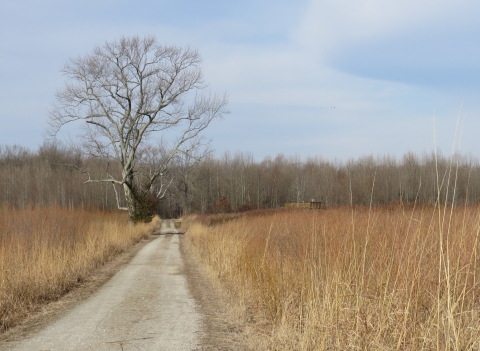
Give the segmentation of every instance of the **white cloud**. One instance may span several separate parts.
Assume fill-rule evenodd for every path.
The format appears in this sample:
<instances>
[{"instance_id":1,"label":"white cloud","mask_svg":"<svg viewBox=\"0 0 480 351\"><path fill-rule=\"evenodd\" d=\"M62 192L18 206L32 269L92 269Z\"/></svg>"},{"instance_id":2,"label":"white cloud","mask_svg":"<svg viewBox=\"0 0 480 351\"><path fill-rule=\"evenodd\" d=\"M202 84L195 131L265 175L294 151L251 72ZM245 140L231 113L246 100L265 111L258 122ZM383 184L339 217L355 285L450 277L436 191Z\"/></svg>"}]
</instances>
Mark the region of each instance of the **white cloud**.
<instances>
[{"instance_id":1,"label":"white cloud","mask_svg":"<svg viewBox=\"0 0 480 351\"><path fill-rule=\"evenodd\" d=\"M271 106L279 106L284 105L309 107L322 109L335 107L344 111L379 111L387 108L395 97L406 94L407 89L404 84L387 82L381 82L340 72L325 65L314 57L309 51L294 45L278 46L260 48L244 45L215 48L210 47L206 50L204 67L206 78L214 91L228 90L231 103L248 104L259 104Z\"/></svg>"},{"instance_id":2,"label":"white cloud","mask_svg":"<svg viewBox=\"0 0 480 351\"><path fill-rule=\"evenodd\" d=\"M383 38L407 32L412 33L434 27L440 28L447 23L456 23L463 26L465 21L470 22L477 21L476 16L480 7L480 3L465 0L449 1L427 0L408 0L396 1L374 0L363 1L353 0L340 1L336 0L311 0L309 7L295 36L303 44L322 53L327 53L352 43L377 38Z\"/></svg>"},{"instance_id":3,"label":"white cloud","mask_svg":"<svg viewBox=\"0 0 480 351\"><path fill-rule=\"evenodd\" d=\"M344 1L322 0L312 0L293 37L299 43L315 57L325 65L349 75L362 77L373 80L380 80L441 89L451 91L465 91L473 89L480 89L480 50L477 44L480 27L476 14L480 13L480 3L467 0L452 1L414 0L392 1L376 0L362 1L350 0Z\"/></svg>"}]
</instances>

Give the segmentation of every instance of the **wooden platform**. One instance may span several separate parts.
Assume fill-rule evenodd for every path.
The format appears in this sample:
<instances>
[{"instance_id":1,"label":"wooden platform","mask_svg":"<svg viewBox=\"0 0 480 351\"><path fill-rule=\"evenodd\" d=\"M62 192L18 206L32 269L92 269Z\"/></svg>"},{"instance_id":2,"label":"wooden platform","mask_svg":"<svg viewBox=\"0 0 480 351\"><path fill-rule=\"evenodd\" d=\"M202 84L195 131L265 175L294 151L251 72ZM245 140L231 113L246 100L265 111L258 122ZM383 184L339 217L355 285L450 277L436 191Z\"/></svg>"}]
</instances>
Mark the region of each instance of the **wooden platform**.
<instances>
[{"instance_id":1,"label":"wooden platform","mask_svg":"<svg viewBox=\"0 0 480 351\"><path fill-rule=\"evenodd\" d=\"M286 203L284 204L284 208L296 208L315 209L320 209L321 207L321 202L315 201L311 201L311 202L291 203Z\"/></svg>"}]
</instances>

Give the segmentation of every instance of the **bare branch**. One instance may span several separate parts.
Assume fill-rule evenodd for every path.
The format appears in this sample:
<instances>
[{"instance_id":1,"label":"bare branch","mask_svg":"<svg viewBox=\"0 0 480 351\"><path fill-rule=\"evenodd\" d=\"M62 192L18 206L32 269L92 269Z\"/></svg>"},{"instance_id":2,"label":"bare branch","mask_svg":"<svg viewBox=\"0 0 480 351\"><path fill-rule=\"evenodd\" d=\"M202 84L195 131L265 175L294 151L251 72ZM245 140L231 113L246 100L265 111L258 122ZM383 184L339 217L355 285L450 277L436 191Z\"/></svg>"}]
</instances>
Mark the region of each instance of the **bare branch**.
<instances>
[{"instance_id":1,"label":"bare branch","mask_svg":"<svg viewBox=\"0 0 480 351\"><path fill-rule=\"evenodd\" d=\"M144 170L139 164L137 157L140 147L148 143L156 135L160 137L167 132L177 136L162 161L150 168L144 185L148 190L166 170L170 161L179 153L189 153L191 149L200 147L196 141L203 130L215 119L220 118L227 113L227 96L206 95L202 93L206 86L201 68L201 58L198 51L188 47L184 48L160 45L153 36L142 37L127 37L95 47L90 54L72 59L63 67L62 71L68 80L64 87L56 92L56 100L49 112L49 134L54 137L64 125L76 121L85 123L83 138L85 151L92 156L114 158L119 164L122 174L122 180L102 179L92 179L89 174L89 182L110 182L123 186L130 213L134 203L131 199L136 173ZM163 197L171 181L165 184L161 181L160 191L156 191L157 197Z\"/></svg>"},{"instance_id":2,"label":"bare branch","mask_svg":"<svg viewBox=\"0 0 480 351\"><path fill-rule=\"evenodd\" d=\"M120 204L120 200L118 192L115 186L115 183L112 183L112 186L114 190L116 198L117 204L117 208L120 210L127 210L128 212L128 207L122 207Z\"/></svg>"}]
</instances>

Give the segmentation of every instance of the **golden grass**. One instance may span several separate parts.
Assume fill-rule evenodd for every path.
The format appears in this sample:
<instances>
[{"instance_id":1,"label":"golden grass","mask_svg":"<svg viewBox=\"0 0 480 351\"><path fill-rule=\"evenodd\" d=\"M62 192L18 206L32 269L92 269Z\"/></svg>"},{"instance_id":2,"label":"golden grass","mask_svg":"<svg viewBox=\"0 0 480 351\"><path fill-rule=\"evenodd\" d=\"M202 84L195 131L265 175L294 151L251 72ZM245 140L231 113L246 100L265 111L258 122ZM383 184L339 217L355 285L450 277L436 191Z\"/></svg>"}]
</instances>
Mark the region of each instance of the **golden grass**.
<instances>
[{"instance_id":1,"label":"golden grass","mask_svg":"<svg viewBox=\"0 0 480 351\"><path fill-rule=\"evenodd\" d=\"M480 275L479 256L480 206L461 208L426 206L405 208L400 205L381 208L334 208L322 211L282 211L276 214L252 217L246 216L213 226L197 223L192 224L187 235L192 247L214 276L219 279L231 297L233 306L246 306L244 317L257 336L255 349L288 350L480 350Z\"/></svg>"},{"instance_id":2,"label":"golden grass","mask_svg":"<svg viewBox=\"0 0 480 351\"><path fill-rule=\"evenodd\" d=\"M147 225L129 225L126 213L74 210L55 208L42 208L15 210L3 205L0 209L0 330L8 329L29 313L39 303L56 299L68 291L77 283L81 281L93 270L144 237L148 236L158 224L158 218Z\"/></svg>"}]
</instances>

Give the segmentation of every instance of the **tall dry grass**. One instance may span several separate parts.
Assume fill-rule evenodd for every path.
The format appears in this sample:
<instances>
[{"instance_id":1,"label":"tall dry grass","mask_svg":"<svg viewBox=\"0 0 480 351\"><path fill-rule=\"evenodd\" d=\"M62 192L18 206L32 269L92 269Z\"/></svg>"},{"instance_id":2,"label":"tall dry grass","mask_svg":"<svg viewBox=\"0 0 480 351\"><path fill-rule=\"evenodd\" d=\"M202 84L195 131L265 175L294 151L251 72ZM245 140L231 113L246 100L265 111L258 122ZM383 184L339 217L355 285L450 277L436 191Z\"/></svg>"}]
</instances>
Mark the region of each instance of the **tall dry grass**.
<instances>
[{"instance_id":1,"label":"tall dry grass","mask_svg":"<svg viewBox=\"0 0 480 351\"><path fill-rule=\"evenodd\" d=\"M392 206L381 208L334 208L322 211L291 211L257 217L246 216L213 226L192 223L187 235L192 247L214 276L228 290L234 306L245 306L243 318L260 338L255 348L277 350L480 350L480 276L479 253L480 206L459 208L430 206L412 207Z\"/></svg>"},{"instance_id":2,"label":"tall dry grass","mask_svg":"<svg viewBox=\"0 0 480 351\"><path fill-rule=\"evenodd\" d=\"M16 210L3 205L0 209L0 331L12 326L29 313L39 303L56 299L86 277L92 270L108 261L115 255L123 251L134 243L149 235L157 224L157 220L147 225L129 225L127 215L123 213L75 210L56 208L40 208Z\"/></svg>"}]
</instances>

